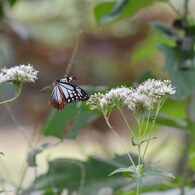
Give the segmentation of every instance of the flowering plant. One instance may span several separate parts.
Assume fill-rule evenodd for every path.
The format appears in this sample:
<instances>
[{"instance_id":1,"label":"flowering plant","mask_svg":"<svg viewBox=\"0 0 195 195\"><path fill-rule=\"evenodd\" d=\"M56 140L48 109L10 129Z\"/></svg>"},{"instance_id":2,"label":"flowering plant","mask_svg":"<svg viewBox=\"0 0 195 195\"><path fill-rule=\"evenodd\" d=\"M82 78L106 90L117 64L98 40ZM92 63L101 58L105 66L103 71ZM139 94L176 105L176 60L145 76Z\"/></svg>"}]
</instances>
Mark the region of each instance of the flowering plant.
<instances>
[{"instance_id":1,"label":"flowering plant","mask_svg":"<svg viewBox=\"0 0 195 195\"><path fill-rule=\"evenodd\" d=\"M38 71L37 71L29 64L27 65L22 65L16 66L9 68L2 68L0 71L0 84L6 82L10 82L14 84L15 84L17 91L16 95L13 98L0 102L0 104L3 104L14 100L20 95L22 88L23 84L26 82L35 82L35 81L37 78Z\"/></svg>"},{"instance_id":2,"label":"flowering plant","mask_svg":"<svg viewBox=\"0 0 195 195\"><path fill-rule=\"evenodd\" d=\"M168 96L175 94L176 91L169 80L160 81L162 80L149 79L142 84L138 85L136 88L120 87L112 89L104 94L102 93L97 93L91 96L87 103L91 110L99 110L102 114L107 124L123 147L129 158L130 162L132 166L126 168L122 168L118 169L111 173L111 175L117 173L122 172L126 172L131 173L132 177L136 179L137 185L137 194L141 193L140 192L140 188L142 184L142 177L148 174L148 170L152 170L153 173L157 173L162 176L166 176L174 178L172 174L163 172L159 170L145 166L145 157L149 144L152 139L152 134L151 130L153 127L160 109ZM115 107L120 113L127 127L130 132L133 145L137 147L138 153L138 161L137 165L133 160L127 148L122 139L112 125L109 120L110 115ZM136 134L132 129L126 117L123 112L123 107L127 107L133 114L138 125L138 133ZM149 127L149 124L151 117L152 112L155 112L154 117L152 120L152 127ZM149 132L149 136L147 139L145 138L146 132ZM145 119L147 121L144 123Z\"/></svg>"}]
</instances>

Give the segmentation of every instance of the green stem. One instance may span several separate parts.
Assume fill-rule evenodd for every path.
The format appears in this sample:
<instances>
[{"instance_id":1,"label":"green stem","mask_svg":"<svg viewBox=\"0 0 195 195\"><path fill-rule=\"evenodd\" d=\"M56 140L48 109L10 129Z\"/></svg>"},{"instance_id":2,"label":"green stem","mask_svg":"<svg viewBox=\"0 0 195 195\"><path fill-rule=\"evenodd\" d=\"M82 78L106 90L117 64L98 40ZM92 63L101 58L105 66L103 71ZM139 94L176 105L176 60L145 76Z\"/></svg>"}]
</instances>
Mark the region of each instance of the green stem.
<instances>
[{"instance_id":1,"label":"green stem","mask_svg":"<svg viewBox=\"0 0 195 195\"><path fill-rule=\"evenodd\" d=\"M13 98L6 100L5 100L1 102L0 101L0 105L3 104L9 103L9 102L13 101L18 98L21 93L22 89L22 86L19 86L17 92Z\"/></svg>"},{"instance_id":2,"label":"green stem","mask_svg":"<svg viewBox=\"0 0 195 195\"><path fill-rule=\"evenodd\" d=\"M19 131L23 137L30 148L32 148L30 141L24 132L24 129L19 125L17 120L14 114L13 113L13 112L10 107L9 104L5 103L4 105L6 110L10 116L11 119L13 123Z\"/></svg>"},{"instance_id":3,"label":"green stem","mask_svg":"<svg viewBox=\"0 0 195 195\"><path fill-rule=\"evenodd\" d=\"M106 115L103 113L104 118L108 126L112 131L116 137L123 147L128 156L130 161L136 171L136 167L133 161L133 160L130 155L126 146L123 142L119 135L117 133L112 126L109 121Z\"/></svg>"},{"instance_id":4,"label":"green stem","mask_svg":"<svg viewBox=\"0 0 195 195\"><path fill-rule=\"evenodd\" d=\"M22 189L22 184L26 175L26 174L28 170L28 166L26 164L25 166L20 179L19 182L18 187L17 185L16 195L20 195L21 187Z\"/></svg>"},{"instance_id":5,"label":"green stem","mask_svg":"<svg viewBox=\"0 0 195 195\"><path fill-rule=\"evenodd\" d=\"M143 153L143 160L144 162L145 155L147 150L152 137L152 132L150 132L150 135L148 140L146 144L146 146ZM159 103L156 110L155 116L153 120L151 129L153 129L157 116L159 112L161 105L160 107L160 103Z\"/></svg>"},{"instance_id":6,"label":"green stem","mask_svg":"<svg viewBox=\"0 0 195 195\"><path fill-rule=\"evenodd\" d=\"M138 164L140 167L141 163L141 144L138 144Z\"/></svg>"},{"instance_id":7,"label":"green stem","mask_svg":"<svg viewBox=\"0 0 195 195\"><path fill-rule=\"evenodd\" d=\"M149 122L151 111L149 111L147 118L146 125L143 132L142 137L143 139L145 136L146 132L148 128Z\"/></svg>"},{"instance_id":8,"label":"green stem","mask_svg":"<svg viewBox=\"0 0 195 195\"><path fill-rule=\"evenodd\" d=\"M137 145L138 149L138 165L136 170L137 172L137 177L139 178L141 175L140 174L141 162L142 164L141 159L141 144L140 143ZM140 193L140 185L138 180L137 182L137 195L141 194Z\"/></svg>"},{"instance_id":9,"label":"green stem","mask_svg":"<svg viewBox=\"0 0 195 195\"><path fill-rule=\"evenodd\" d=\"M138 183L137 181L137 186L136 195L139 195L140 193L140 188Z\"/></svg>"},{"instance_id":10,"label":"green stem","mask_svg":"<svg viewBox=\"0 0 195 195\"><path fill-rule=\"evenodd\" d=\"M139 127L138 131L139 137L139 145L141 142L141 137L142 139L141 132L143 127L144 119L143 114L140 118Z\"/></svg>"},{"instance_id":11,"label":"green stem","mask_svg":"<svg viewBox=\"0 0 195 195\"><path fill-rule=\"evenodd\" d=\"M127 120L124 114L120 108L118 106L117 108L121 114L123 119L125 122L125 123L131 134L132 137L133 135L134 139L136 137L134 133Z\"/></svg>"}]
</instances>

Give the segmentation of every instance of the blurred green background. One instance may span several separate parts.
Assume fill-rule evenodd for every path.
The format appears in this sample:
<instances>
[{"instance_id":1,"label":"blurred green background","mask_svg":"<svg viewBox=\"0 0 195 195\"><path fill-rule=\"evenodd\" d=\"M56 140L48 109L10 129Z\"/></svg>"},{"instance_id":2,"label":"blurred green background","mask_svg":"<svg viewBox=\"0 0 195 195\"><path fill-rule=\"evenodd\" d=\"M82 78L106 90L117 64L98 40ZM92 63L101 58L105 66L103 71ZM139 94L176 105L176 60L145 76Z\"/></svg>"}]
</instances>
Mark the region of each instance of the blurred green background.
<instances>
[{"instance_id":1,"label":"blurred green background","mask_svg":"<svg viewBox=\"0 0 195 195\"><path fill-rule=\"evenodd\" d=\"M157 47L163 43L170 46L174 45L173 41L154 29L152 25L154 21L161 21L170 26L177 16L167 3L163 1L158 1L137 11L129 17L107 24L99 24L97 3L102 2L95 0L6 0L0 2L0 64L1 68L22 64L31 64L39 71L38 78L35 84L26 84L19 98L7 106L1 105L0 116L0 150L5 154L0 161L1 178L10 180L14 183L18 183L24 168L29 147L24 137L16 130L22 127L28 139L36 146L46 142L56 143L58 138L43 135L42 130L52 111L48 104L50 90L41 94L40 90L63 76L75 46L78 35L82 31L79 48L70 75L78 77L77 84L82 86L109 87L125 84L129 85L144 78L144 75L151 74L158 78L169 78L169 74L164 70L165 56ZM114 153L122 154L123 150L108 130L102 118L98 118L84 128L75 139L66 139L62 144L47 150L38 159L38 174L43 173L47 168L47 161L54 158L63 156L81 159L85 159L90 154L106 157L113 157ZM184 133L173 128L163 126L156 133L158 140L151 145L149 158L159 167L177 173L182 148L181 144L185 141ZM164 110L173 116L180 118L185 118L183 103L169 102ZM15 89L7 84L1 84L0 89L1 96L7 98L13 95ZM126 137L125 127L120 120L116 112L111 119L120 130L120 134ZM171 2L179 12L183 13L183 0L172 0ZM28 185L34 178L34 171L29 169L24 185ZM191 1L189 9L191 20L193 20L195 2ZM133 147L129 147L132 152L136 152ZM182 109L177 109L179 105ZM126 139L127 144L130 141Z\"/></svg>"}]
</instances>

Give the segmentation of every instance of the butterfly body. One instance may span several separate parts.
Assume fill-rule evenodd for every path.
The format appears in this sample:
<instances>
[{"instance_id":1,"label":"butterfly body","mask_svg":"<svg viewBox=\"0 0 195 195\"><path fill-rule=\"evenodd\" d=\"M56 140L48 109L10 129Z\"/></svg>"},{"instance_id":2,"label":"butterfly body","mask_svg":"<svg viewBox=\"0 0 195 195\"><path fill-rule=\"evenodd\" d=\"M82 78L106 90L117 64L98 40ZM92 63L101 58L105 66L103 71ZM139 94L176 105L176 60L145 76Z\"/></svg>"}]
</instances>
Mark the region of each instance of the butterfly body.
<instances>
[{"instance_id":1,"label":"butterfly body","mask_svg":"<svg viewBox=\"0 0 195 195\"><path fill-rule=\"evenodd\" d=\"M56 109L58 110L62 110L65 106L66 104L81 101L85 101L89 99L89 97L88 95L83 89L76 85L72 84L73 83L77 80L76 77L63 77L62 79L56 80L53 83L53 88L52 93L49 100L51 106Z\"/></svg>"}]
</instances>

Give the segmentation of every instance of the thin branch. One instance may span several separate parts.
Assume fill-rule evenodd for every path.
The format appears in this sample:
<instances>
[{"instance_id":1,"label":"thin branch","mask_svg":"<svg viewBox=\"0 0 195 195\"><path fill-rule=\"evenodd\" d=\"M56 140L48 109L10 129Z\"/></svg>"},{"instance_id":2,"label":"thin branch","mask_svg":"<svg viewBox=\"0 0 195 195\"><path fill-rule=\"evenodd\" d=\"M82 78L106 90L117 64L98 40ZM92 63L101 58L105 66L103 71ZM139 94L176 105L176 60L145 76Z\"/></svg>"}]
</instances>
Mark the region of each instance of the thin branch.
<instances>
[{"instance_id":1,"label":"thin branch","mask_svg":"<svg viewBox=\"0 0 195 195\"><path fill-rule=\"evenodd\" d=\"M29 165L25 165L24 170L23 169L22 174L19 180L19 183L16 190L16 195L20 195L20 193L24 179L27 173L29 167L27 166Z\"/></svg>"},{"instance_id":2,"label":"thin branch","mask_svg":"<svg viewBox=\"0 0 195 195\"><path fill-rule=\"evenodd\" d=\"M170 8L174 11L176 15L180 18L182 17L181 14L177 8L175 8L175 6L169 1L165 1Z\"/></svg>"},{"instance_id":3,"label":"thin branch","mask_svg":"<svg viewBox=\"0 0 195 195\"><path fill-rule=\"evenodd\" d=\"M76 54L77 55L80 43L80 39L82 32L83 31L80 31L77 37L76 43L71 57L65 71L65 75L64 76L70 75L69 74L70 72L74 62L76 58Z\"/></svg>"},{"instance_id":4,"label":"thin branch","mask_svg":"<svg viewBox=\"0 0 195 195\"><path fill-rule=\"evenodd\" d=\"M135 135L127 120L123 112L120 108L121 107L117 107L117 108L122 116L123 119L125 123L131 134L131 137L132 135L135 139L137 137Z\"/></svg>"},{"instance_id":5,"label":"thin branch","mask_svg":"<svg viewBox=\"0 0 195 195\"><path fill-rule=\"evenodd\" d=\"M23 126L22 128L21 126L18 122L14 114L13 113L13 112L10 107L6 102L4 105L6 110L8 113L13 123L22 135L27 143L30 149L31 147L32 149L31 143L27 136L24 132Z\"/></svg>"},{"instance_id":6,"label":"thin branch","mask_svg":"<svg viewBox=\"0 0 195 195\"><path fill-rule=\"evenodd\" d=\"M184 12L183 19L186 24L187 24L187 19L189 12L188 6L189 4L189 0L184 0Z\"/></svg>"},{"instance_id":7,"label":"thin branch","mask_svg":"<svg viewBox=\"0 0 195 195\"><path fill-rule=\"evenodd\" d=\"M109 121L105 114L103 113L104 118L108 126L112 131L121 145L122 145L129 158L129 159L135 170L136 170L136 167L134 162L129 152L128 151L127 147L126 146L123 142L123 141L112 126Z\"/></svg>"},{"instance_id":8,"label":"thin branch","mask_svg":"<svg viewBox=\"0 0 195 195\"><path fill-rule=\"evenodd\" d=\"M151 129L152 130L155 124L158 114L164 103L166 99L165 97L162 101L163 102L158 103L155 115L153 120L152 123ZM147 150L150 142L152 138L152 131L151 131L149 136L149 138L146 144L146 146L143 153L143 163L144 161L144 160L146 153Z\"/></svg>"},{"instance_id":9,"label":"thin branch","mask_svg":"<svg viewBox=\"0 0 195 195\"><path fill-rule=\"evenodd\" d=\"M20 96L22 90L22 86L19 86L19 87L14 97L10 99L6 100L0 102L0 106L2 104L5 104L15 100L16 99Z\"/></svg>"}]
</instances>

